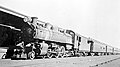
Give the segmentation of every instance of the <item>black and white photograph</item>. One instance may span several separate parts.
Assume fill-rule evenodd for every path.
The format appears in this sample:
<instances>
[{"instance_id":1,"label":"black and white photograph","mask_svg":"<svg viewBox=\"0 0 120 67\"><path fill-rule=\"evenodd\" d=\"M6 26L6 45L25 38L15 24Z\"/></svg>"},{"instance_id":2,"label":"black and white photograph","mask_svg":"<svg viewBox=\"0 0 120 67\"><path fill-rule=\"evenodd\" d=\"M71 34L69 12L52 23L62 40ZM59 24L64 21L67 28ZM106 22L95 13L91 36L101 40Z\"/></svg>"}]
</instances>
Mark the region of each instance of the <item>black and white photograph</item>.
<instances>
[{"instance_id":1,"label":"black and white photograph","mask_svg":"<svg viewBox=\"0 0 120 67\"><path fill-rule=\"evenodd\" d=\"M120 0L0 0L0 67L120 67L120 38L119 40L120 34Z\"/></svg>"}]
</instances>

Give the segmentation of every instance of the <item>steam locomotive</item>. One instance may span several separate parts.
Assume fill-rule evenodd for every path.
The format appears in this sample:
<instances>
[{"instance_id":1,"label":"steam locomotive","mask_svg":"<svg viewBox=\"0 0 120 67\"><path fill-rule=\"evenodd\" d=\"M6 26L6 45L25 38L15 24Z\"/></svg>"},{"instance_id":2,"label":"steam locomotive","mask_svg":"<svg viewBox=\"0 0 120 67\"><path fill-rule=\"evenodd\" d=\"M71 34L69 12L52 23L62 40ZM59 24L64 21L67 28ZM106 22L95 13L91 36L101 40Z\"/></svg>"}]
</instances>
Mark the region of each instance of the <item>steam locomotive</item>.
<instances>
[{"instance_id":1,"label":"steam locomotive","mask_svg":"<svg viewBox=\"0 0 120 67\"><path fill-rule=\"evenodd\" d=\"M0 47L9 47L9 48L6 53L5 58L17 59L18 58L33 59L38 57L47 58L53 58L53 57L57 58L62 57L85 56L92 56L97 55L95 56L106 55L113 55L118 54L120 53L120 49L116 48L113 47L106 44L105 44L93 39L85 37L71 30L61 28L53 25L49 23L46 23L42 21L38 20L38 18L36 17L30 17L19 13L3 7L1 5L0 7L0 43Z\"/></svg>"}]
</instances>

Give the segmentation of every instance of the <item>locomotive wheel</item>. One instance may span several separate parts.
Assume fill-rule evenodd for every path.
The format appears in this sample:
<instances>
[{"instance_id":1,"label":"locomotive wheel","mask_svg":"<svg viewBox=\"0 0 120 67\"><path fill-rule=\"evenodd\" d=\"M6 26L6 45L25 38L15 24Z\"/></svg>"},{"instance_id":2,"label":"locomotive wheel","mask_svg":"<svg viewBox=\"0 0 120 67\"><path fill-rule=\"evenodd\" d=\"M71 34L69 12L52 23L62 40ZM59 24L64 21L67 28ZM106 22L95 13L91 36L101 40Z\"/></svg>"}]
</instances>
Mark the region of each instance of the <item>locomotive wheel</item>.
<instances>
[{"instance_id":1,"label":"locomotive wheel","mask_svg":"<svg viewBox=\"0 0 120 67\"><path fill-rule=\"evenodd\" d=\"M35 58L35 53L36 52L32 51L28 53L28 58L32 60Z\"/></svg>"},{"instance_id":2,"label":"locomotive wheel","mask_svg":"<svg viewBox=\"0 0 120 67\"><path fill-rule=\"evenodd\" d=\"M61 58L64 58L65 56L66 55L62 55Z\"/></svg>"},{"instance_id":3,"label":"locomotive wheel","mask_svg":"<svg viewBox=\"0 0 120 67\"><path fill-rule=\"evenodd\" d=\"M91 53L91 56L94 56L94 53Z\"/></svg>"},{"instance_id":4,"label":"locomotive wheel","mask_svg":"<svg viewBox=\"0 0 120 67\"><path fill-rule=\"evenodd\" d=\"M48 53L47 56L48 58L52 58L53 55L50 53Z\"/></svg>"},{"instance_id":5,"label":"locomotive wheel","mask_svg":"<svg viewBox=\"0 0 120 67\"><path fill-rule=\"evenodd\" d=\"M59 56L56 56L56 58L59 58Z\"/></svg>"},{"instance_id":6,"label":"locomotive wheel","mask_svg":"<svg viewBox=\"0 0 120 67\"><path fill-rule=\"evenodd\" d=\"M61 50L62 52L62 56L60 57L64 58L65 54L65 47L63 45Z\"/></svg>"},{"instance_id":7,"label":"locomotive wheel","mask_svg":"<svg viewBox=\"0 0 120 67\"><path fill-rule=\"evenodd\" d=\"M62 57L60 58L64 58L65 54L65 47L63 46L61 46L60 51L59 50L55 57L57 58Z\"/></svg>"},{"instance_id":8,"label":"locomotive wheel","mask_svg":"<svg viewBox=\"0 0 120 67\"><path fill-rule=\"evenodd\" d=\"M56 56L56 58L59 58L61 55L59 52Z\"/></svg>"},{"instance_id":9,"label":"locomotive wheel","mask_svg":"<svg viewBox=\"0 0 120 67\"><path fill-rule=\"evenodd\" d=\"M65 53L62 53L61 58L62 58L66 57Z\"/></svg>"}]
</instances>

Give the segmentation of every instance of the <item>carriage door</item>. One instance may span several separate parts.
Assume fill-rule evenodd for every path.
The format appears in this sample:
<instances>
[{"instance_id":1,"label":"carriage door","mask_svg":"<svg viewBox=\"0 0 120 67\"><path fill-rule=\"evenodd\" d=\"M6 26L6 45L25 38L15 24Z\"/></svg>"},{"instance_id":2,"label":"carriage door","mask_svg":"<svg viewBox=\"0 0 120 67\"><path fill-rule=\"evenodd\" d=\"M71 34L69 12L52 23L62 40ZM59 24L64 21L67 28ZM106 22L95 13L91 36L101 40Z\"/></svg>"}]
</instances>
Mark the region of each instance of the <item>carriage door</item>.
<instances>
[{"instance_id":1,"label":"carriage door","mask_svg":"<svg viewBox=\"0 0 120 67\"><path fill-rule=\"evenodd\" d=\"M74 48L76 48L77 50L78 46L78 36L75 35L75 37Z\"/></svg>"},{"instance_id":2,"label":"carriage door","mask_svg":"<svg viewBox=\"0 0 120 67\"><path fill-rule=\"evenodd\" d=\"M90 52L93 52L93 50L94 44L93 46L94 42L90 40L88 40L88 44L90 44Z\"/></svg>"}]
</instances>

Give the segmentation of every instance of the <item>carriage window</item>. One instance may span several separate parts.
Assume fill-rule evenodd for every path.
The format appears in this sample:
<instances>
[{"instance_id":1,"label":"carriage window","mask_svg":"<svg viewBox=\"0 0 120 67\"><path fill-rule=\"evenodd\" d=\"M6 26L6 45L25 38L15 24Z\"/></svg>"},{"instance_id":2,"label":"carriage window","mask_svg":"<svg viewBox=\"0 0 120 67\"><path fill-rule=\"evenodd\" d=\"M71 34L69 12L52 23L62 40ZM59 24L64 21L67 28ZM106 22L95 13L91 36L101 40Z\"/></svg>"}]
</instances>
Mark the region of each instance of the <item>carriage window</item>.
<instances>
[{"instance_id":1,"label":"carriage window","mask_svg":"<svg viewBox=\"0 0 120 67\"><path fill-rule=\"evenodd\" d=\"M53 26L49 29L53 30Z\"/></svg>"},{"instance_id":2,"label":"carriage window","mask_svg":"<svg viewBox=\"0 0 120 67\"><path fill-rule=\"evenodd\" d=\"M72 32L69 33L73 38L74 34L73 32Z\"/></svg>"},{"instance_id":3,"label":"carriage window","mask_svg":"<svg viewBox=\"0 0 120 67\"><path fill-rule=\"evenodd\" d=\"M58 30L62 33L64 33L64 30Z\"/></svg>"},{"instance_id":4,"label":"carriage window","mask_svg":"<svg viewBox=\"0 0 120 67\"><path fill-rule=\"evenodd\" d=\"M60 28L58 28L58 31L62 33L64 33L64 30Z\"/></svg>"},{"instance_id":5,"label":"carriage window","mask_svg":"<svg viewBox=\"0 0 120 67\"><path fill-rule=\"evenodd\" d=\"M73 35L75 33L71 32L69 34Z\"/></svg>"},{"instance_id":6,"label":"carriage window","mask_svg":"<svg viewBox=\"0 0 120 67\"><path fill-rule=\"evenodd\" d=\"M81 37L79 37L79 42L81 42Z\"/></svg>"},{"instance_id":7,"label":"carriage window","mask_svg":"<svg viewBox=\"0 0 120 67\"><path fill-rule=\"evenodd\" d=\"M47 28L47 22L45 25L45 28Z\"/></svg>"},{"instance_id":8,"label":"carriage window","mask_svg":"<svg viewBox=\"0 0 120 67\"><path fill-rule=\"evenodd\" d=\"M79 37L77 35L77 40L79 40Z\"/></svg>"}]
</instances>

